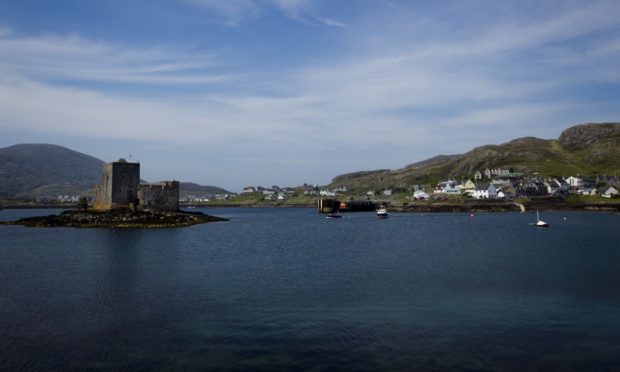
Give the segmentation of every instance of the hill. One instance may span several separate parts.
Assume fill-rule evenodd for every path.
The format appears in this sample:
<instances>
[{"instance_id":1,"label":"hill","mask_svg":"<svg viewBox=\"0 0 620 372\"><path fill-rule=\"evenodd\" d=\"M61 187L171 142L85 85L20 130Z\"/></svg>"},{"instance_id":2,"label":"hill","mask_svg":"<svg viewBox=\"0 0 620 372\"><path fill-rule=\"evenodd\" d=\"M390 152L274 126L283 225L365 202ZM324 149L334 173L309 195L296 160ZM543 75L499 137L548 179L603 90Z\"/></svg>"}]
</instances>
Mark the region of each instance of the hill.
<instances>
[{"instance_id":1,"label":"hill","mask_svg":"<svg viewBox=\"0 0 620 372\"><path fill-rule=\"evenodd\" d=\"M0 199L14 199L38 197L55 197L59 195L92 195L92 189L101 179L102 168L104 161L88 155L56 145L48 144L19 144L0 149ZM203 186L192 183L180 182L180 196L195 194L201 195L231 193L221 188L212 186Z\"/></svg>"},{"instance_id":2,"label":"hill","mask_svg":"<svg viewBox=\"0 0 620 372\"><path fill-rule=\"evenodd\" d=\"M336 176L329 186L346 186L354 192L364 192L368 190L379 190L389 188L405 188L410 185L421 184L435 184L439 181L449 179L473 178L473 174L478 170L482 171L487 168L511 168L516 172L522 172L526 174L538 173L544 176L566 176L580 174L608 174L620 174L620 123L589 123L571 127L562 132L558 140L548 140L531 137L519 138L503 144L480 146L464 154L454 155L440 155L421 162L414 163L397 170L382 170L358 172Z\"/></svg>"},{"instance_id":3,"label":"hill","mask_svg":"<svg viewBox=\"0 0 620 372\"><path fill-rule=\"evenodd\" d=\"M79 194L99 181L101 177L101 169L104 162L100 159L59 146L50 144L20 144L0 149L0 198L16 198L66 194Z\"/></svg>"},{"instance_id":4,"label":"hill","mask_svg":"<svg viewBox=\"0 0 620 372\"><path fill-rule=\"evenodd\" d=\"M220 187L212 186L203 186L198 184L186 182L180 182L179 188L181 199L191 195L196 196L209 196L221 194L230 194L232 193Z\"/></svg>"}]
</instances>

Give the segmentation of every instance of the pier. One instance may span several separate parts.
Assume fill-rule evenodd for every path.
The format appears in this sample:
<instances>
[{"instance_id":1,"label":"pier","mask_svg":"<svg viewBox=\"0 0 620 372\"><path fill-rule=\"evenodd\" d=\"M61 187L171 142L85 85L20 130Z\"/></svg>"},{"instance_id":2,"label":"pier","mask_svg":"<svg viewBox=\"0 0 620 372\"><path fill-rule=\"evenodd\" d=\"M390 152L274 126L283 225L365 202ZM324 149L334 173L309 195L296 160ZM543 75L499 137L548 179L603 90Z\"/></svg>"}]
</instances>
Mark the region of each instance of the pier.
<instances>
[{"instance_id":1,"label":"pier","mask_svg":"<svg viewBox=\"0 0 620 372\"><path fill-rule=\"evenodd\" d=\"M378 204L382 204L372 201L340 201L336 199L332 198L320 198L317 202L318 213L331 213L337 211L337 210L350 212L373 211L376 209Z\"/></svg>"}]
</instances>

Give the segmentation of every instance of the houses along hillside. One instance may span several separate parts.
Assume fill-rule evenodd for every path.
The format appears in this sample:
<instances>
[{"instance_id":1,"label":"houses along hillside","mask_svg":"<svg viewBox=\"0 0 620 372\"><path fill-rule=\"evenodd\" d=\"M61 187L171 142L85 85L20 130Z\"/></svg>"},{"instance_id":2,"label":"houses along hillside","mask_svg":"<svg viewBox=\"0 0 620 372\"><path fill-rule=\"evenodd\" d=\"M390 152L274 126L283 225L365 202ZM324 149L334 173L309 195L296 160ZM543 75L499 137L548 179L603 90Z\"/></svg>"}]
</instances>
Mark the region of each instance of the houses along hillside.
<instances>
[{"instance_id":1,"label":"houses along hillside","mask_svg":"<svg viewBox=\"0 0 620 372\"><path fill-rule=\"evenodd\" d=\"M542 177L567 177L573 175L620 175L620 123L590 123L574 126L565 130L558 139L548 140L531 137L516 139L500 145L487 145L478 147L464 154L456 155L442 155L395 170L364 171L337 176L332 181L329 187L345 186L354 193L363 193L369 190L399 189L408 190L415 185L437 185L440 181L448 179L473 179L476 171L487 169L504 168L528 175L536 174Z\"/></svg>"}]
</instances>

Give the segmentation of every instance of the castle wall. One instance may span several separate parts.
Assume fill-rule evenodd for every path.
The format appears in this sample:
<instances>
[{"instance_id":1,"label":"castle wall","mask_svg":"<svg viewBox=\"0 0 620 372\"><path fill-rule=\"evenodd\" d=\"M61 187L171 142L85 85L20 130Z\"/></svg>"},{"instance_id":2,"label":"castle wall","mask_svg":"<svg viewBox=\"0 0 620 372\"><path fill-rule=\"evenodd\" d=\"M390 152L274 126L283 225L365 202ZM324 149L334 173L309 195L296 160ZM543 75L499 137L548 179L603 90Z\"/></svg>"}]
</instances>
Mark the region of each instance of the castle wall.
<instances>
[{"instance_id":1,"label":"castle wall","mask_svg":"<svg viewBox=\"0 0 620 372\"><path fill-rule=\"evenodd\" d=\"M94 187L94 198L93 205L92 209L98 211L103 211L108 210L112 208L112 178L113 170L112 172L113 163L107 163L103 165L102 175L102 179L100 183Z\"/></svg>"},{"instance_id":2,"label":"castle wall","mask_svg":"<svg viewBox=\"0 0 620 372\"><path fill-rule=\"evenodd\" d=\"M93 210L100 211L105 211L118 208L130 208L130 206L137 198L137 190L140 180L140 163L129 163L123 160L119 160L118 162L106 163L103 167L101 183L94 188L94 195Z\"/></svg>"},{"instance_id":3,"label":"castle wall","mask_svg":"<svg viewBox=\"0 0 620 372\"><path fill-rule=\"evenodd\" d=\"M179 181L166 181L161 183L143 184L139 185L138 190L139 208L144 210L167 211L177 212L179 208Z\"/></svg>"},{"instance_id":4,"label":"castle wall","mask_svg":"<svg viewBox=\"0 0 620 372\"><path fill-rule=\"evenodd\" d=\"M116 205L120 205L127 207L137 199L137 189L140 182L140 163L115 162L113 165L113 177L111 195L112 203Z\"/></svg>"}]
</instances>

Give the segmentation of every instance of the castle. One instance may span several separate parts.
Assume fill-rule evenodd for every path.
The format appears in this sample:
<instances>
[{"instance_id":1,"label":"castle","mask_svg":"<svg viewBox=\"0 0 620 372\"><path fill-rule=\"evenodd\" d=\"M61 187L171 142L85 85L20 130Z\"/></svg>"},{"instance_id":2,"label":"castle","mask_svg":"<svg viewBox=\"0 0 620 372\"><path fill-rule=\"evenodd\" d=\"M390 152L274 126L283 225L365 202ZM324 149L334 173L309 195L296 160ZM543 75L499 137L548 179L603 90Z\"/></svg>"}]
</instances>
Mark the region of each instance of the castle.
<instances>
[{"instance_id":1,"label":"castle","mask_svg":"<svg viewBox=\"0 0 620 372\"><path fill-rule=\"evenodd\" d=\"M94 188L94 200L92 209L96 211L107 211L115 209L145 210L156 211L179 211L179 181L166 181L159 183L140 183L140 164L128 162L122 158L117 161L104 164L102 174L102 181Z\"/></svg>"}]
</instances>

